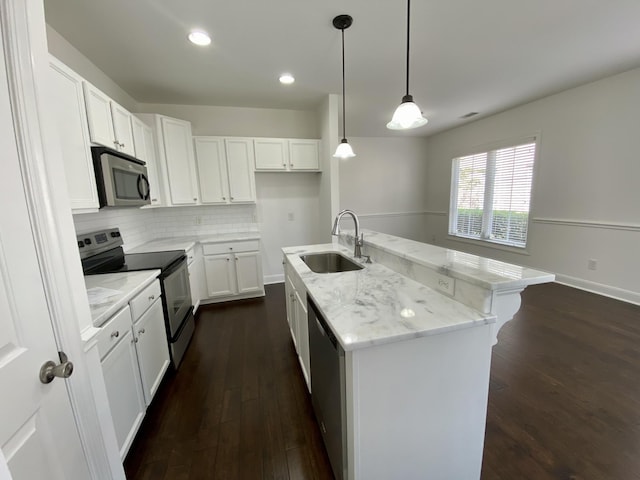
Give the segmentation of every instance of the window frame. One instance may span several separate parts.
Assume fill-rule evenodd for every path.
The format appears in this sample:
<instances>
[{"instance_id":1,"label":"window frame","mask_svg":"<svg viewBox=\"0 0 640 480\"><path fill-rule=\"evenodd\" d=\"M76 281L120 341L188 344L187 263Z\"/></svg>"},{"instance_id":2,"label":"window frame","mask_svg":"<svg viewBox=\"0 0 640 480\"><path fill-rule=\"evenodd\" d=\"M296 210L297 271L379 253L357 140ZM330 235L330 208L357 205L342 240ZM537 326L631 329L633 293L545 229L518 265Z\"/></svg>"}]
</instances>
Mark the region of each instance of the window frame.
<instances>
[{"instance_id":1,"label":"window frame","mask_svg":"<svg viewBox=\"0 0 640 480\"><path fill-rule=\"evenodd\" d=\"M486 246L528 255L527 248L529 244L529 235L533 217L534 189L539 157L540 139L540 133L533 134L478 146L464 153L454 156L451 160L450 199L448 220L448 235L451 240ZM497 150L511 148L530 143L535 144L535 151L533 157L529 203L529 209L527 219L527 232L524 245L490 238L493 213L493 206L486 208L488 199L493 197L493 192L488 192L489 188L493 189L493 183L489 184L486 180L491 168L495 168L495 161L489 162L490 157L495 156ZM485 186L482 210L482 223L480 237L457 233L458 210L457 206L458 194L459 162L456 161L461 158L485 153L487 157L487 165L484 178Z\"/></svg>"}]
</instances>

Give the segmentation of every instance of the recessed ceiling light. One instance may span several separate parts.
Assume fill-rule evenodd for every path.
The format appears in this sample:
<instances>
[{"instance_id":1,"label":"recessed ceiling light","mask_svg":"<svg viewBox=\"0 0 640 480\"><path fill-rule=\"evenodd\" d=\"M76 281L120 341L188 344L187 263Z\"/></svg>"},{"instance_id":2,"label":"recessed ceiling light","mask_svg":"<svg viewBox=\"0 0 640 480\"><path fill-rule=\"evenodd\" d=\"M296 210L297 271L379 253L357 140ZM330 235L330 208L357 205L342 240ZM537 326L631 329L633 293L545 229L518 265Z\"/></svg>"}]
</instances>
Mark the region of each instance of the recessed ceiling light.
<instances>
[{"instance_id":1,"label":"recessed ceiling light","mask_svg":"<svg viewBox=\"0 0 640 480\"><path fill-rule=\"evenodd\" d=\"M290 74L288 73L284 73L279 77L279 81L283 84L287 85L291 84L295 82L295 78Z\"/></svg>"},{"instance_id":2,"label":"recessed ceiling light","mask_svg":"<svg viewBox=\"0 0 640 480\"><path fill-rule=\"evenodd\" d=\"M193 31L188 35L188 39L193 43L200 46L206 46L211 43L211 39L208 34L202 31Z\"/></svg>"}]
</instances>

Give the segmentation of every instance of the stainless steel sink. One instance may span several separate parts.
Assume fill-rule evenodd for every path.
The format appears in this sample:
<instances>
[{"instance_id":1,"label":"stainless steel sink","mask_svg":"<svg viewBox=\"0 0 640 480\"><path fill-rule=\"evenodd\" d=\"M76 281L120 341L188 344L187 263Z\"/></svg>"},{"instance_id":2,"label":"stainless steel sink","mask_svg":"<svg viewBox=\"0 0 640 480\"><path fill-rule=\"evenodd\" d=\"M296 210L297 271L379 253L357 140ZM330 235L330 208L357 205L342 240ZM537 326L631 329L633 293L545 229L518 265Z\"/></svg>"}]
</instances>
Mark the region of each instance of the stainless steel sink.
<instances>
[{"instance_id":1,"label":"stainless steel sink","mask_svg":"<svg viewBox=\"0 0 640 480\"><path fill-rule=\"evenodd\" d=\"M300 257L307 266L315 273L334 273L358 270L364 268L361 265L338 253L329 252L324 253L301 255Z\"/></svg>"}]
</instances>

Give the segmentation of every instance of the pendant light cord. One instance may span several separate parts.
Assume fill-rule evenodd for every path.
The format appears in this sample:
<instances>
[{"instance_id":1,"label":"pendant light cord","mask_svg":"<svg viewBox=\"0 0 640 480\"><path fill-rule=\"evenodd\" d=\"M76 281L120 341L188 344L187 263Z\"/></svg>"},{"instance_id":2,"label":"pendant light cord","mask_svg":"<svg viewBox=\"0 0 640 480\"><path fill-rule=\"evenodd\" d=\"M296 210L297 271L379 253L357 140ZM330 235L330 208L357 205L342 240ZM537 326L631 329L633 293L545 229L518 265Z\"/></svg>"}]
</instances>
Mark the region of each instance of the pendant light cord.
<instances>
[{"instance_id":1,"label":"pendant light cord","mask_svg":"<svg viewBox=\"0 0 640 480\"><path fill-rule=\"evenodd\" d=\"M410 62L409 61L410 39L410 0L407 0L407 38L406 61L406 95L409 96L409 66Z\"/></svg>"},{"instance_id":2,"label":"pendant light cord","mask_svg":"<svg viewBox=\"0 0 640 480\"><path fill-rule=\"evenodd\" d=\"M343 114L343 139L346 139L346 131L345 96L345 60L344 37L344 28L341 29L342 37L342 87L343 93L342 91Z\"/></svg>"}]
</instances>

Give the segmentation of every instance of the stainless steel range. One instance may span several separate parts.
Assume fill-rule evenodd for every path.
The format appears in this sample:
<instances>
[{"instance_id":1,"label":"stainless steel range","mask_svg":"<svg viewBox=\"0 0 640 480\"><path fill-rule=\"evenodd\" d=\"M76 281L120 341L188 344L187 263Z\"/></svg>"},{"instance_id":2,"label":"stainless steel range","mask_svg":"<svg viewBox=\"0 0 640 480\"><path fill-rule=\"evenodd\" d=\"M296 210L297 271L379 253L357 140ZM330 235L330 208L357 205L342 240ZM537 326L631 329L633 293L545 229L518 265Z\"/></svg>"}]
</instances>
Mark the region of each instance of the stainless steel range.
<instances>
[{"instance_id":1,"label":"stainless steel range","mask_svg":"<svg viewBox=\"0 0 640 480\"><path fill-rule=\"evenodd\" d=\"M185 251L170 251L147 253L125 254L122 247L123 242L119 229L113 228L84 234L77 235L78 246L82 260L83 272L87 275L157 269L161 270L159 278L162 291L162 302L167 336L173 368L177 368L181 361L192 337L195 327L186 256Z\"/></svg>"}]
</instances>

